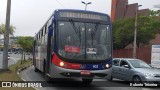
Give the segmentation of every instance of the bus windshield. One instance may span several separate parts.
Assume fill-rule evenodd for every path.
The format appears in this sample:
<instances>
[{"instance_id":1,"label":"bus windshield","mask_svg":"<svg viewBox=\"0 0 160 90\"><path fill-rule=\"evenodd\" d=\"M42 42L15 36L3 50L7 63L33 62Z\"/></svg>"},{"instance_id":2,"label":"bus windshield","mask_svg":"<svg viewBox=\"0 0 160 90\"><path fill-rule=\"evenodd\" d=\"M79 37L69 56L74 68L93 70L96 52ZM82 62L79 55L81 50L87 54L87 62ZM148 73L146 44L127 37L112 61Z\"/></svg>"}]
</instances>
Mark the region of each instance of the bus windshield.
<instances>
[{"instance_id":1,"label":"bus windshield","mask_svg":"<svg viewBox=\"0 0 160 90\"><path fill-rule=\"evenodd\" d=\"M98 23L89 23L79 22L75 22L71 20L69 21L59 21L58 24L58 54L63 57L68 59L83 60L103 60L107 59L111 57L111 34L110 27L111 26Z\"/></svg>"}]
</instances>

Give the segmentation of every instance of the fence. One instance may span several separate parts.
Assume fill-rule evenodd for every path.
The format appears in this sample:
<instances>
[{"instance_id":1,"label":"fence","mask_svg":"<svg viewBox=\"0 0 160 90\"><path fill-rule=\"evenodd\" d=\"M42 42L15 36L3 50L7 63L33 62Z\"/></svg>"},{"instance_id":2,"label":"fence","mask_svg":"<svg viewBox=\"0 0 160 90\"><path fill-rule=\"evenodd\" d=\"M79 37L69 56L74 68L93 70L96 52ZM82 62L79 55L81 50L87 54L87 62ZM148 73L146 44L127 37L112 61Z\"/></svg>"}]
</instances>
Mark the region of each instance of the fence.
<instances>
[{"instance_id":1,"label":"fence","mask_svg":"<svg viewBox=\"0 0 160 90\"><path fill-rule=\"evenodd\" d=\"M143 47L145 48L137 48L136 51L136 58L139 59L140 59L148 63L151 63L151 48L147 47ZM131 48L132 49L127 49L113 50L113 58L133 58L133 49Z\"/></svg>"}]
</instances>

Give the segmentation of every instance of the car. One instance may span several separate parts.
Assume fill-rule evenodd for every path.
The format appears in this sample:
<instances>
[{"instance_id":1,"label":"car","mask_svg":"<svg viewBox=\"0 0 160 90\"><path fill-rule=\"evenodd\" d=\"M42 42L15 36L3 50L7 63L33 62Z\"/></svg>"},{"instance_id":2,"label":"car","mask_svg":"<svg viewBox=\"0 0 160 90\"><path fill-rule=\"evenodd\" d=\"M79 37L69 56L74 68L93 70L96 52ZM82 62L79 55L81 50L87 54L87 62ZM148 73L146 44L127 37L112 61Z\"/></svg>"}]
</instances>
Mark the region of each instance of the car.
<instances>
[{"instance_id":1,"label":"car","mask_svg":"<svg viewBox=\"0 0 160 90\"><path fill-rule=\"evenodd\" d=\"M10 52L8 52L8 54L13 54Z\"/></svg>"},{"instance_id":2,"label":"car","mask_svg":"<svg viewBox=\"0 0 160 90\"><path fill-rule=\"evenodd\" d=\"M8 54L8 60L10 60L10 56Z\"/></svg>"},{"instance_id":3,"label":"car","mask_svg":"<svg viewBox=\"0 0 160 90\"><path fill-rule=\"evenodd\" d=\"M108 80L112 80L114 78L120 79L125 81L129 81L142 83L147 82L159 82L160 80L160 69L154 68L142 60L138 59L126 58L113 58L112 67L112 69L110 77L109 76Z\"/></svg>"}]
</instances>

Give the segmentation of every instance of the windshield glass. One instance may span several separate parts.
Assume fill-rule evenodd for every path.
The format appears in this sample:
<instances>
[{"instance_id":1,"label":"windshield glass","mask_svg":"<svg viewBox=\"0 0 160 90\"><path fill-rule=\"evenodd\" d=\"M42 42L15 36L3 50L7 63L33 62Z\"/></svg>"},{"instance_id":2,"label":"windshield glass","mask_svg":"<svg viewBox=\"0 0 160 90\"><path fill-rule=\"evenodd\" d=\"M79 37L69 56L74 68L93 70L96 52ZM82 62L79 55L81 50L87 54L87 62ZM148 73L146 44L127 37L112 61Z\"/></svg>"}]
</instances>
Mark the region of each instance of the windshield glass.
<instances>
[{"instance_id":1,"label":"windshield glass","mask_svg":"<svg viewBox=\"0 0 160 90\"><path fill-rule=\"evenodd\" d=\"M61 21L59 21L58 25L59 33L58 48L58 52L60 56L70 59L87 60L104 60L109 58L110 56L111 58L111 40L110 29L109 25L96 24L92 23L72 22L74 21L70 20L69 22Z\"/></svg>"},{"instance_id":2,"label":"windshield glass","mask_svg":"<svg viewBox=\"0 0 160 90\"><path fill-rule=\"evenodd\" d=\"M145 62L141 60L128 60L134 68L150 68L150 66Z\"/></svg>"}]
</instances>

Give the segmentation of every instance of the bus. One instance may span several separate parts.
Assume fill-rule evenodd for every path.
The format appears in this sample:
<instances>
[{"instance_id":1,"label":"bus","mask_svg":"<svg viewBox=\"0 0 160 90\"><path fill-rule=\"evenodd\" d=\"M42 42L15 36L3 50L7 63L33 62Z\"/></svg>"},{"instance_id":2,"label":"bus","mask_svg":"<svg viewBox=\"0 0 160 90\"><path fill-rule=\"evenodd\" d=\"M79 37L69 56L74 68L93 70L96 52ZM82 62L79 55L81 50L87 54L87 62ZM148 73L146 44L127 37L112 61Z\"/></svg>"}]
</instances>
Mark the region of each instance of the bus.
<instances>
[{"instance_id":1,"label":"bus","mask_svg":"<svg viewBox=\"0 0 160 90\"><path fill-rule=\"evenodd\" d=\"M102 13L90 11L78 10L58 9L60 10L55 10L54 12L48 20L35 36L34 40L33 53L33 63L36 72L39 71L43 72L47 81L56 79L57 78L78 78L82 79L82 82L86 83L90 83L92 82L94 78L106 78L109 74L110 69L112 65L112 28L111 21L109 15Z\"/></svg>"}]
</instances>

